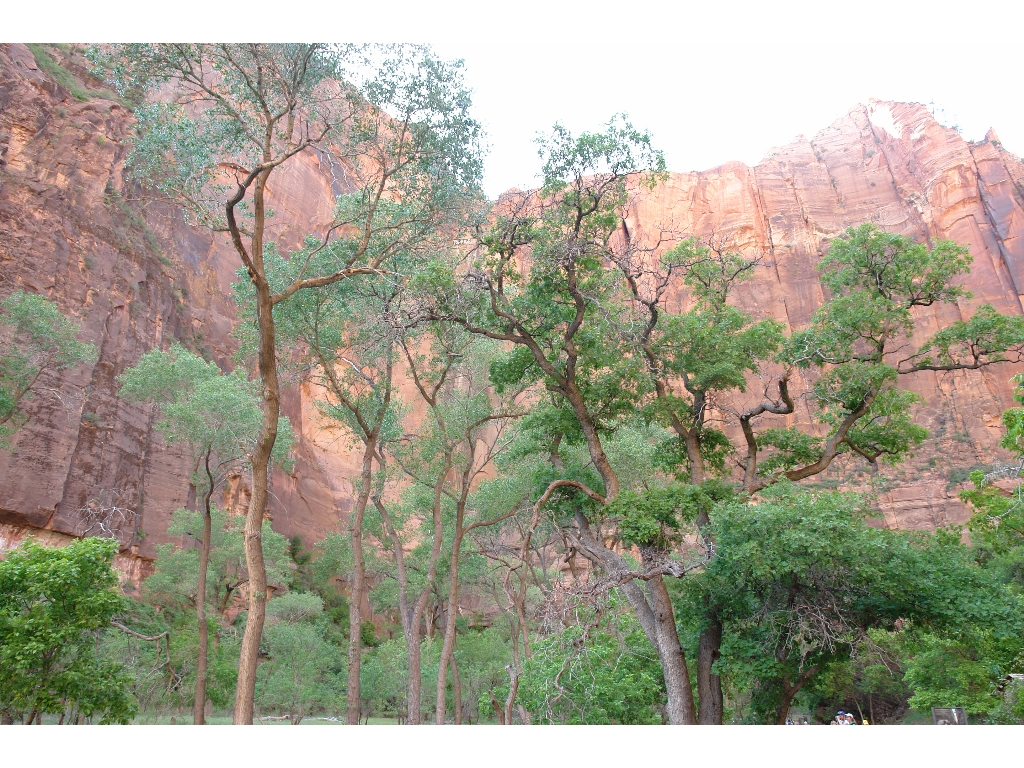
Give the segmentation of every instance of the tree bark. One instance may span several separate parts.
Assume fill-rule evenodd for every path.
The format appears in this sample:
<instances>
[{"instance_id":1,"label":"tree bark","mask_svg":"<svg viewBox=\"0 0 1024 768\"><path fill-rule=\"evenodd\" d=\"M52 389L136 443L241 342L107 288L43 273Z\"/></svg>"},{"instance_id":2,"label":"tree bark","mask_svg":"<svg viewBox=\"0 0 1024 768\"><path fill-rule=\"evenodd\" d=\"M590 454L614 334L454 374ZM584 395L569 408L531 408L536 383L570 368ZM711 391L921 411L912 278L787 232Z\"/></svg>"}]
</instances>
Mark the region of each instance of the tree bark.
<instances>
[{"instance_id":1,"label":"tree bark","mask_svg":"<svg viewBox=\"0 0 1024 768\"><path fill-rule=\"evenodd\" d=\"M444 483L452 465L452 454L448 452L434 489L433 521L434 527L433 540L430 553L427 577L422 590L415 605L407 639L409 662L408 717L409 724L421 724L421 692L422 688L421 669L421 633L420 628L437 570L437 564L443 539L442 510L442 496Z\"/></svg>"},{"instance_id":2,"label":"tree bark","mask_svg":"<svg viewBox=\"0 0 1024 768\"><path fill-rule=\"evenodd\" d=\"M449 661L454 665L453 649L455 640L458 599L458 577L459 555L462 537L462 504L457 514L455 539L450 559L449 602L444 636L440 658L436 690L436 723L444 725L446 717L446 697L447 685L446 674ZM457 711L456 717L460 716Z\"/></svg>"},{"instance_id":3,"label":"tree bark","mask_svg":"<svg viewBox=\"0 0 1024 768\"><path fill-rule=\"evenodd\" d=\"M257 273L252 279L256 292L259 333L259 371L263 385L264 417L260 436L252 461L252 493L245 523L244 542L249 584L249 611L241 646L233 723L252 725L254 709L255 679L259 656L259 646L264 625L267 594L266 572L262 546L262 527L267 501L271 457L278 430L280 395L276 364L275 329L272 313L273 305L269 286L263 274L263 227L265 218L264 197L268 169L257 176L254 195L255 222L251 257ZM235 219L232 209L230 220Z\"/></svg>"},{"instance_id":4,"label":"tree bark","mask_svg":"<svg viewBox=\"0 0 1024 768\"><path fill-rule=\"evenodd\" d=\"M660 574L649 580L648 587L651 594L658 642L657 647L662 666L667 692L667 709L670 724L696 724L696 712L685 655L680 643L675 625L674 614L667 588Z\"/></svg>"},{"instance_id":5,"label":"tree bark","mask_svg":"<svg viewBox=\"0 0 1024 768\"><path fill-rule=\"evenodd\" d=\"M463 720L463 707L461 681L457 666L453 647L453 651L450 658L450 662L453 681L454 695L454 721L456 725L462 724Z\"/></svg>"},{"instance_id":6,"label":"tree bark","mask_svg":"<svg viewBox=\"0 0 1024 768\"><path fill-rule=\"evenodd\" d=\"M206 607L208 566L212 542L212 524L211 501L214 490L214 480L210 465L211 450L207 450L205 457L205 468L208 479L208 486L204 497L202 510L203 520L203 535L200 553L196 606L198 633L198 651L195 694L193 712L193 721L195 725L205 724L205 712L207 696L208 656L209 639Z\"/></svg>"},{"instance_id":7,"label":"tree bark","mask_svg":"<svg viewBox=\"0 0 1024 768\"><path fill-rule=\"evenodd\" d=\"M349 642L348 659L349 663L346 718L347 724L360 724L360 695L361 641L362 620L361 607L363 593L365 589L365 562L362 539L363 519L372 488L372 464L376 448L376 433L365 439L360 491L352 518L352 530L351 535L353 558L353 576L350 600L349 621Z\"/></svg>"},{"instance_id":8,"label":"tree bark","mask_svg":"<svg viewBox=\"0 0 1024 768\"><path fill-rule=\"evenodd\" d=\"M196 610L198 629L198 649L196 686L193 713L193 721L195 725L205 724L205 708L207 696L208 654L209 639L206 606L206 588L212 526L210 510L208 506L203 513L203 539L200 555Z\"/></svg>"},{"instance_id":9,"label":"tree bark","mask_svg":"<svg viewBox=\"0 0 1024 768\"><path fill-rule=\"evenodd\" d=\"M701 631L698 647L698 683L699 723L721 725L723 721L723 696L720 676L713 673L712 666L719 657L723 634L722 622L716 617L712 617L708 625Z\"/></svg>"},{"instance_id":10,"label":"tree bark","mask_svg":"<svg viewBox=\"0 0 1024 768\"><path fill-rule=\"evenodd\" d=\"M777 710L776 717L776 725L785 725L788 717L788 713L793 699L802 688L807 681L820 669L821 664L816 664L803 673L795 685L790 684L788 678L783 677L782 681L783 689L783 699Z\"/></svg>"}]
</instances>

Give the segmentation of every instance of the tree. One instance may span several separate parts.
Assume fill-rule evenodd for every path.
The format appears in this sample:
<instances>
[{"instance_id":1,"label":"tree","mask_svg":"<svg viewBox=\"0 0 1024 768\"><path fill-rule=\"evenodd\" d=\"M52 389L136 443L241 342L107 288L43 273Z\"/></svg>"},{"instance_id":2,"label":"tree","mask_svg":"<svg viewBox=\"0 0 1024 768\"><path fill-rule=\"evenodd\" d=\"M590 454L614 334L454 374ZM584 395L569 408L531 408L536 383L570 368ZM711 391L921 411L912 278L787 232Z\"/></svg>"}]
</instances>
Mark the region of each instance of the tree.
<instances>
[{"instance_id":1,"label":"tree","mask_svg":"<svg viewBox=\"0 0 1024 768\"><path fill-rule=\"evenodd\" d=\"M195 605L198 634L198 654L194 708L194 724L205 723L206 681L208 646L207 601L207 574L212 542L212 498L216 489L231 471L250 464L259 437L262 418L258 391L240 371L224 375L215 363L206 361L174 343L169 352L153 350L143 356L137 364L119 376L121 397L127 400L157 403L162 418L155 426L170 444L185 443L194 462L192 485L201 501L202 527ZM286 463L292 440L290 425L285 417L279 428L280 436L275 442L272 458L277 463Z\"/></svg>"},{"instance_id":2,"label":"tree","mask_svg":"<svg viewBox=\"0 0 1024 768\"><path fill-rule=\"evenodd\" d=\"M837 456L850 452L875 465L879 459L895 464L928 434L912 420L911 408L919 398L897 386L900 377L923 371L974 370L1005 361L1020 361L1024 352L1024 316L1001 316L989 304L979 308L969 320L958 320L926 340L918 351L896 360L915 327L914 308L955 303L971 294L953 281L969 271L971 260L967 248L950 241L938 241L930 248L905 236L882 231L866 223L834 239L820 265L822 281L833 297L815 313L809 328L793 333L778 358L785 368L778 380L778 399L765 401L739 415L746 443L743 489L752 494L782 479L798 481L823 472ZM789 389L790 377L797 368L819 373L809 394L827 436L820 438L796 428L767 428L758 434L754 424L766 414L791 414L795 407ZM765 462L760 459L760 451L770 447L775 451Z\"/></svg>"},{"instance_id":3,"label":"tree","mask_svg":"<svg viewBox=\"0 0 1024 768\"><path fill-rule=\"evenodd\" d=\"M547 413L551 462L558 470L558 447L563 439L585 443L603 489L595 490L579 479L562 476L552 481L540 499L571 494L596 502L596 508L579 505L564 529L574 549L606 572L611 583L620 586L660 658L668 692L668 715L671 723L696 722L696 713L685 656L677 634L673 611L663 574L684 572L684 566L656 547L643 547L642 569L635 569L606 542L605 525L613 521L598 510L620 494L620 480L605 451L601 435L612 430L615 418L636 409L643 391L643 363L622 341L614 320L627 310L621 284L605 265L640 245L625 238L616 240L631 190L654 185L664 172L664 157L651 147L650 137L620 119L611 121L604 133L573 136L559 125L542 144L544 184L536 195L509 195L499 202L496 222L482 239L480 252L464 281L452 275L441 278L435 317L462 324L469 331L515 345L506 363L491 367L496 386L540 384L553 396Z\"/></svg>"},{"instance_id":4,"label":"tree","mask_svg":"<svg viewBox=\"0 0 1024 768\"><path fill-rule=\"evenodd\" d=\"M185 206L194 220L228 234L251 282L258 330L258 365L262 386L264 422L253 460L253 486L246 535L251 579L249 620L240 658L236 724L251 724L256 670L267 596L260 549L260 532L267 499L268 468L278 431L280 401L274 307L303 289L322 286L360 275L379 275L381 262L397 247L428 237L461 209L466 194L474 192L480 173L477 124L468 116L469 97L458 65L438 60L426 47L389 45L374 50L370 62L356 47L315 44L204 44L200 45L120 45L95 58L107 67L119 92L141 99L169 83L174 99L141 107L139 137L130 159L134 178L159 194ZM351 166L354 189L339 199L334 222L293 256L303 266L287 285L272 286L265 265L268 179L274 171L302 152L317 150Z\"/></svg>"},{"instance_id":5,"label":"tree","mask_svg":"<svg viewBox=\"0 0 1024 768\"><path fill-rule=\"evenodd\" d=\"M519 696L524 707L532 716L531 722L573 724L656 724L661 722L660 710L664 699L664 684L655 652L633 616L619 614L608 619L598 614L590 621L567 627L535 643L531 658L525 663L519 689Z\"/></svg>"},{"instance_id":6,"label":"tree","mask_svg":"<svg viewBox=\"0 0 1024 768\"><path fill-rule=\"evenodd\" d=\"M105 723L129 723L137 710L130 692L130 681L120 664L103 661L97 655L97 637L126 606L112 564L118 541L112 539L86 538L61 548L49 549L28 540L0 562L0 677L0 709L8 719L15 713L27 713L26 724L45 714L61 714L61 722L98 717Z\"/></svg>"},{"instance_id":7,"label":"tree","mask_svg":"<svg viewBox=\"0 0 1024 768\"><path fill-rule=\"evenodd\" d=\"M785 339L780 324L767 320L756 322L726 302L735 283L749 276L760 260L731 253L716 236L703 246L686 239L659 259L637 257L632 250L621 251L615 262L628 285L639 328L633 343L645 360L652 385L647 409L676 433L676 441L667 443L659 464L696 484L703 481L709 468L728 475L734 447L724 432L707 424L712 409L727 417L732 410L747 448L736 458L743 471L742 490L752 495L781 480L806 480L826 470L838 455L896 464L928 434L912 420L911 408L919 398L898 386L899 377L924 370L973 369L1020 357L1024 335L1024 318L1000 316L987 304L968 321L958 321L925 342L919 351L892 366L889 359L914 331L913 308L953 302L970 294L950 281L969 270L970 258L965 248L945 240L928 247L866 224L836 237L819 267L831 298L813 317L811 327ZM701 723L722 722L722 683L712 669L723 639L720 619L707 610L698 648L698 685ZM784 428L760 424L769 417L794 413L796 396L789 391L794 371L818 374L808 398L817 409L818 426ZM743 392L748 374L757 373L765 384L764 398L754 406L736 411L729 402L729 392ZM677 315L666 311L672 287L686 289L693 308ZM702 515L696 522L706 540L709 517ZM773 385L778 387L777 398L768 396ZM781 363L782 374L772 372Z\"/></svg>"},{"instance_id":8,"label":"tree","mask_svg":"<svg viewBox=\"0 0 1024 768\"><path fill-rule=\"evenodd\" d=\"M235 605L239 592L247 586L249 580L245 555L242 520L227 514L214 505L197 511L179 509L173 515L167 533L173 537L181 537L182 543L158 545L153 574L142 583L142 601L159 609L163 621L156 628L166 627L174 632L175 640L171 648L180 680L176 689L183 697L192 690L191 701L194 715L208 697L216 705L222 705L222 691L229 689L233 697L235 686L234 674L229 678L219 669L216 698L206 684L209 666L209 637L211 624L215 633L227 627L218 618ZM262 534L268 583L281 589L292 581L288 541L273 530L269 521L265 521ZM224 653L218 651L219 662L224 663ZM195 623L202 608L202 623Z\"/></svg>"},{"instance_id":9,"label":"tree","mask_svg":"<svg viewBox=\"0 0 1024 768\"><path fill-rule=\"evenodd\" d=\"M681 480L700 485L711 475L730 475L729 460L733 445L711 414L732 391L744 392L748 375L756 373L777 354L784 339L782 325L772 320L754 321L746 312L727 303L734 285L752 276L760 261L728 250L720 237L711 236L704 245L693 238L685 239L661 257L635 248L617 249L614 262L628 286L632 312L622 331L629 334L635 351L643 360L649 380L646 411L656 421L672 429L676 436L661 443L657 464ZM721 724L723 711L721 679L713 670L722 640L722 620L707 609L697 651L698 720L703 724ZM692 307L685 312L669 313L667 303L673 288L687 290ZM711 544L709 506L703 506L695 521L702 538Z\"/></svg>"},{"instance_id":10,"label":"tree","mask_svg":"<svg viewBox=\"0 0 1024 768\"><path fill-rule=\"evenodd\" d=\"M714 606L725 628L722 667L753 691L752 707L759 720L784 724L793 700L816 675L858 653L871 653L877 646L870 631L899 629L909 625L939 636L958 637L978 629L1008 639L1016 634L1014 615L1021 609L1017 600L972 561L968 549L959 543L958 531L929 534L878 529L866 525L864 502L848 494L812 492L785 483L765 492L755 506L740 502L717 506L712 527L717 553L703 573L684 584L694 603Z\"/></svg>"},{"instance_id":11,"label":"tree","mask_svg":"<svg viewBox=\"0 0 1024 768\"><path fill-rule=\"evenodd\" d=\"M350 581L348 676L346 718L348 725L360 723L360 706L362 601L366 588L366 566L363 540L364 518L375 481L375 470L382 467L382 445L397 438L398 418L392 405L394 366L398 356L397 345L405 330L392 319L400 315L404 288L401 280L350 281L304 290L279 306L278 336L285 345L303 350L299 356L301 375L323 388L324 399L317 402L318 411L327 423L339 425L363 444L362 467L354 506L350 518ZM273 279L289 282L299 260L268 259L268 270ZM387 261L388 272L401 275L410 260L401 251Z\"/></svg>"},{"instance_id":12,"label":"tree","mask_svg":"<svg viewBox=\"0 0 1024 768\"><path fill-rule=\"evenodd\" d=\"M0 448L8 446L10 437L28 422L29 417L23 410L23 405L43 389L56 395L56 390L42 387L49 377L61 371L73 369L82 363L94 361L97 353L94 345L77 341L81 329L78 323L62 315L55 304L38 295L17 291L0 302L0 340L5 348L0 357Z\"/></svg>"},{"instance_id":13,"label":"tree","mask_svg":"<svg viewBox=\"0 0 1024 768\"><path fill-rule=\"evenodd\" d=\"M264 638L268 659L260 665L257 689L259 706L262 711L286 711L293 726L298 724L313 711L330 711L341 698L344 687L345 666L339 663L335 650L326 637L326 621L321 597L309 593L289 592L268 602L268 625Z\"/></svg>"}]
</instances>

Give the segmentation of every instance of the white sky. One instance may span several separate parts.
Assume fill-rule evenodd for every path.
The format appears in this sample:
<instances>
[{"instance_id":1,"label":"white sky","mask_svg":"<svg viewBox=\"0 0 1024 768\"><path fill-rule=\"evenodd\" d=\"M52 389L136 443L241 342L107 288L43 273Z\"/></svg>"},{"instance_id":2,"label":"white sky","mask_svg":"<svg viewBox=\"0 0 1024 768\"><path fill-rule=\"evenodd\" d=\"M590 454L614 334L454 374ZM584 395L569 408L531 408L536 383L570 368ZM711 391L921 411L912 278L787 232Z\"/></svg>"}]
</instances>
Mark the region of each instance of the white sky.
<instances>
[{"instance_id":1,"label":"white sky","mask_svg":"<svg viewBox=\"0 0 1024 768\"><path fill-rule=\"evenodd\" d=\"M532 138L558 120L574 131L599 128L614 112L626 112L635 126L649 129L673 171L703 170L733 159L755 164L771 149L802 133L809 137L868 98L935 103L945 124L960 124L965 138L980 139L993 126L1008 149L1024 155L1024 114L1020 52L1024 29L1024 2L959 3L878 1L837 2L605 2L420 0L395 0L365 4L320 0L295 3L253 2L227 6L194 0L164 4L119 1L111 3L70 4L44 16L23 2L5 22L5 39L94 40L140 39L158 35L165 39L308 39L430 42L445 57L465 59L477 116L489 134L485 186L491 197L512 186L534 187L539 164Z\"/></svg>"}]
</instances>

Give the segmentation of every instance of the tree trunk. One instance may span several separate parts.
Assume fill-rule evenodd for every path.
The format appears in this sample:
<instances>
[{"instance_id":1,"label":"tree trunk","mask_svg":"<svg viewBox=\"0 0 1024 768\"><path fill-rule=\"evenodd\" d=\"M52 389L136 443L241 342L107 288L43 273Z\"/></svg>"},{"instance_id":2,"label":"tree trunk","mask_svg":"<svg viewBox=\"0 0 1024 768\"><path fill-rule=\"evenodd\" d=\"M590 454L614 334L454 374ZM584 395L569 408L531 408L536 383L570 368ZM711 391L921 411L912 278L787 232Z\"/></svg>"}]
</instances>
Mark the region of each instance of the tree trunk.
<instances>
[{"instance_id":1,"label":"tree trunk","mask_svg":"<svg viewBox=\"0 0 1024 768\"><path fill-rule=\"evenodd\" d=\"M455 707L454 719L455 725L463 724L463 707L461 681L453 649L450 660L454 691L454 709Z\"/></svg>"},{"instance_id":2,"label":"tree trunk","mask_svg":"<svg viewBox=\"0 0 1024 768\"><path fill-rule=\"evenodd\" d=\"M266 572L262 546L262 526L267 502L271 456L278 432L280 394L276 363L275 332L271 291L263 273L264 188L269 170L257 177L254 196L254 228L252 258L257 271L253 281L256 292L259 333L259 371L263 387L264 414L261 434L252 458L252 493L245 523L244 542L249 584L249 611L241 645L233 722L237 724L253 724L256 669L258 665L260 643L264 626L267 595Z\"/></svg>"},{"instance_id":3,"label":"tree trunk","mask_svg":"<svg viewBox=\"0 0 1024 768\"><path fill-rule=\"evenodd\" d=\"M361 475L361 488L353 514L351 535L354 569L350 600L348 660L349 664L346 720L347 724L359 724L360 716L360 692L361 642L362 619L361 608L362 597L365 587L365 565L362 538L363 518L372 488L372 467L373 457L376 450L376 440L374 436L366 440Z\"/></svg>"},{"instance_id":4,"label":"tree trunk","mask_svg":"<svg viewBox=\"0 0 1024 768\"><path fill-rule=\"evenodd\" d=\"M193 713L193 721L195 725L205 724L205 710L207 695L208 646L209 642L206 606L208 566L211 546L212 528L212 519L208 493L203 512L203 539L200 553L196 608L198 631L198 652L196 676L196 686ZM209 461L207 455L207 467Z\"/></svg>"},{"instance_id":5,"label":"tree trunk","mask_svg":"<svg viewBox=\"0 0 1024 768\"><path fill-rule=\"evenodd\" d=\"M699 723L720 725L723 721L723 696L720 676L713 673L712 666L719 657L723 633L721 621L716 617L701 631L698 648L698 683Z\"/></svg>"},{"instance_id":6,"label":"tree trunk","mask_svg":"<svg viewBox=\"0 0 1024 768\"><path fill-rule=\"evenodd\" d=\"M648 583L651 596L658 643L657 648L663 671L667 692L667 709L670 724L696 724L695 706L684 652L679 641L674 618L674 614L667 588L660 575L651 579Z\"/></svg>"},{"instance_id":7,"label":"tree trunk","mask_svg":"<svg viewBox=\"0 0 1024 768\"><path fill-rule=\"evenodd\" d=\"M444 725L446 716L446 695L447 681L446 676L449 660L454 667L453 651L455 640L457 611L459 594L458 573L460 552L462 540L462 527L464 507L463 500L461 497L457 512L456 529L450 561L450 578L447 617L443 642L440 658L436 690L436 723ZM455 717L460 718L458 711Z\"/></svg>"},{"instance_id":8,"label":"tree trunk","mask_svg":"<svg viewBox=\"0 0 1024 768\"><path fill-rule=\"evenodd\" d=\"M720 676L713 673L713 664L720 656L720 650L723 638L723 628L720 618L710 610L710 606L705 602L704 611L708 623L699 636L697 667L698 681L699 724L722 725L724 710L724 700ZM711 541L707 530L710 520L708 512L702 509L697 518L696 523L701 536ZM703 478L703 465L699 466Z\"/></svg>"},{"instance_id":9,"label":"tree trunk","mask_svg":"<svg viewBox=\"0 0 1024 768\"><path fill-rule=\"evenodd\" d=\"M776 725L785 725L788 717L788 713L793 699L806 683L820 668L822 664L815 664L802 674L795 685L790 684L788 678L783 677L782 681L783 691L783 699L777 710Z\"/></svg>"},{"instance_id":10,"label":"tree trunk","mask_svg":"<svg viewBox=\"0 0 1024 768\"><path fill-rule=\"evenodd\" d=\"M575 384L567 385L565 395L572 408L586 440L590 456L605 486L603 495L610 503L619 493L619 482L617 476L603 449L599 435L593 419L587 409L585 401Z\"/></svg>"},{"instance_id":11,"label":"tree trunk","mask_svg":"<svg viewBox=\"0 0 1024 768\"><path fill-rule=\"evenodd\" d=\"M411 725L421 724L421 634L418 615L413 623L412 630L406 637L409 676L407 699L407 722Z\"/></svg>"},{"instance_id":12,"label":"tree trunk","mask_svg":"<svg viewBox=\"0 0 1024 768\"><path fill-rule=\"evenodd\" d=\"M421 634L420 625L424 618L426 606L436 577L438 560L443 539L442 510L442 497L444 484L452 465L452 454L450 450L445 456L445 461L434 488L433 513L433 521L434 531L426 580L414 608L409 632L407 632L407 645L409 657L409 680L408 711L410 724L421 724Z\"/></svg>"}]
</instances>

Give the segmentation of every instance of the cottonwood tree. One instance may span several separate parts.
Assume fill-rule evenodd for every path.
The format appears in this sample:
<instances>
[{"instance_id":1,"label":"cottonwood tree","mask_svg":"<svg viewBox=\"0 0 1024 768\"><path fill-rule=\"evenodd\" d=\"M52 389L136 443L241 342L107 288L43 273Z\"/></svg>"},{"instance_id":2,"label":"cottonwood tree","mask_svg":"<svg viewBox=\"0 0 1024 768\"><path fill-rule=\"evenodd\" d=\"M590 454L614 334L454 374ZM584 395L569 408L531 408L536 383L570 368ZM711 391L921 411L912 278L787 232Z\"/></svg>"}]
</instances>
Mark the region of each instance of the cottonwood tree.
<instances>
[{"instance_id":1,"label":"cottonwood tree","mask_svg":"<svg viewBox=\"0 0 1024 768\"><path fill-rule=\"evenodd\" d=\"M776 382L778 395L738 415L746 445L743 460L743 490L751 494L783 479L800 481L826 470L838 455L853 454L874 466L879 461L897 463L928 434L913 421L912 406L921 399L898 385L901 377L924 371L977 370L1000 362L1018 362L1024 359L1024 316L1001 316L990 304L979 307L968 320L956 320L926 340L915 353L907 350L907 341L915 330L914 308L953 305L972 294L954 281L969 272L972 259L966 247L947 240L930 245L865 224L848 230L832 241L818 268L831 297L815 314L808 328L794 332L777 357L785 369ZM821 438L802 428L756 428L769 415L786 415L796 411L789 384L797 369L817 374L809 394L818 423L827 434ZM763 460L761 452L768 447L774 450Z\"/></svg>"},{"instance_id":2,"label":"cottonwood tree","mask_svg":"<svg viewBox=\"0 0 1024 768\"><path fill-rule=\"evenodd\" d=\"M251 584L249 618L241 651L235 723L251 725L255 677L267 595L260 550L260 531L267 500L268 466L277 435L280 401L273 308L299 291L362 275L379 275L381 262L396 248L433 233L460 209L466 194L474 191L480 174L477 125L469 116L470 97L462 82L460 66L439 60L426 47L386 45L366 52L355 47L314 44L201 44L197 45L117 45L96 57L122 95L155 100L139 108L139 136L129 160L133 180L184 207L193 221L227 234L251 282L259 334L258 368L262 384L264 422L253 464L253 486L246 531ZM303 152L317 152L346 170L351 186L338 200L335 219L301 254L301 267L288 285L272 286L266 271L268 181L277 169Z\"/></svg>"},{"instance_id":3,"label":"cottonwood tree","mask_svg":"<svg viewBox=\"0 0 1024 768\"><path fill-rule=\"evenodd\" d=\"M614 240L632 187L655 184L664 171L664 158L651 147L650 138L623 121L612 121L603 134L585 133L576 138L559 125L542 146L544 183L537 195L512 195L499 202L496 222L482 239L479 256L462 282L451 275L434 315L462 324L468 331L515 345L506 364L491 368L498 384L538 382L554 397L548 412L551 458L557 457L559 442L566 438L585 444L602 487L598 491L580 480L564 476L551 482L541 499L578 493L597 504L593 513L580 503L565 527L575 549L605 571L610 581L620 586L660 658L667 689L669 722L696 723L696 711L684 651L679 641L671 601L662 576L683 573L686 567L655 546L644 547L642 567L636 570L607 542L604 527L615 523L595 510L615 500L620 491L619 477L606 454L602 440L616 418L636 408L643 392L643 365L620 340L613 321L624 308L620 280L607 267L618 245ZM666 497L662 503L676 510L676 501Z\"/></svg>"},{"instance_id":4,"label":"cottonwood tree","mask_svg":"<svg viewBox=\"0 0 1024 768\"><path fill-rule=\"evenodd\" d=\"M856 654L872 654L876 649L870 630L891 630L907 625L935 634L957 637L979 625L1011 638L1015 633L1014 615L1019 616L1019 601L974 562L954 531L930 534L869 528L863 501L848 494L809 491L789 483L765 492L757 505L734 502L718 506L712 527L719 552L700 577L687 581L689 597L700 603L700 591L715 592L728 641L722 663L752 694L753 713L764 721L784 725L794 698L819 675Z\"/></svg>"},{"instance_id":5,"label":"cottonwood tree","mask_svg":"<svg viewBox=\"0 0 1024 768\"><path fill-rule=\"evenodd\" d=\"M729 249L723 237L713 235L702 242L689 237L661 256L649 248L630 248L628 226L622 221L623 244L615 251L614 263L627 284L631 305L622 332L628 334L636 354L643 359L649 381L646 399L646 413L675 432L675 437L661 442L657 464L686 482L701 484L711 475L729 475L732 444L723 429L722 417L711 416L731 391L744 391L748 375L760 373L763 366L774 358L784 340L782 325L772 320L755 321L748 313L727 303L735 284L751 277L761 258L749 258ZM722 641L722 623L708 605L697 651L698 720L703 724L722 723L723 701L721 682L713 667ZM675 292L684 292L691 306L685 312L669 313L667 303ZM710 506L704 505L694 521L703 538L710 542L708 529Z\"/></svg>"},{"instance_id":6,"label":"cottonwood tree","mask_svg":"<svg viewBox=\"0 0 1024 768\"><path fill-rule=\"evenodd\" d=\"M0 448L8 447L11 436L28 422L29 417L23 410L24 405L35 395L44 390L60 398L56 390L43 386L49 377L58 372L75 368L81 363L94 361L97 353L94 344L77 341L81 329L78 323L62 315L55 304L39 295L17 291L0 302L0 341L5 349L0 356Z\"/></svg>"},{"instance_id":7,"label":"cottonwood tree","mask_svg":"<svg viewBox=\"0 0 1024 768\"><path fill-rule=\"evenodd\" d=\"M404 341L402 347L420 395L430 407L438 450L452 457L451 468L457 477L441 488L454 512L451 527L451 547L449 555L446 621L440 654L436 690L435 720L439 724L446 723L447 675L450 666L455 684L455 724L461 724L462 712L460 682L454 656L457 617L459 612L460 580L463 544L470 533L499 524L519 511L515 506L492 516L472 510L470 494L514 436L514 423L523 413L521 390L505 391L498 396L487 382L487 367L494 354L493 346L477 341L457 352L451 352L452 338L465 334L460 328L446 328L434 326L432 353L462 360L463 365L447 376L454 390L444 402L438 400L437 384L421 376L422 364L415 359L410 347L416 336Z\"/></svg>"},{"instance_id":8,"label":"cottonwood tree","mask_svg":"<svg viewBox=\"0 0 1024 768\"><path fill-rule=\"evenodd\" d=\"M971 318L940 330L916 352L890 366L892 354L901 351L914 328L913 308L953 302L970 294L950 281L970 268L967 249L945 240L932 248L867 225L847 231L833 241L820 267L832 298L814 317L811 327L786 340L781 325L769 320L756 321L727 303L730 290L759 263L723 248L720 238L710 237L710 248L686 240L656 261L626 250L615 262L629 287L638 321L634 343L645 359L653 386L647 409L676 432L678 445L668 444L658 463L667 468L678 467L694 484L703 481L708 468L728 474L733 446L725 433L705 423L710 409L738 421L747 449L737 460L743 473L742 490L752 495L781 480L804 480L825 471L838 455L896 464L928 433L914 423L910 408L920 398L898 387L898 376L925 370L964 370L1021 358L1024 320L1000 315L986 304ZM722 644L722 626L715 607L707 604L698 651L698 685L701 723L722 722L722 683L712 667ZM790 391L791 377L800 368L818 374L809 397L821 424L810 427L777 428L761 424L768 416L793 414L796 401ZM765 400L742 412L730 407L728 392L743 392L746 377L754 372L765 382ZM685 313L669 314L665 305L672 289L685 291L694 307ZM710 518L703 513L696 522L703 535ZM779 388L777 398L767 397L772 386ZM773 375L770 368L782 364L782 373ZM771 453L757 465L765 448Z\"/></svg>"},{"instance_id":9,"label":"cottonwood tree","mask_svg":"<svg viewBox=\"0 0 1024 768\"><path fill-rule=\"evenodd\" d=\"M31 724L44 714L60 714L62 722L98 717L105 723L129 723L137 711L130 689L130 680L121 665L98 658L98 636L125 609L126 599L121 593L112 561L118 547L115 539L86 538L60 548L46 548L29 540L0 561L0 662L4 671L0 678L0 712L5 723L13 722L13 713L26 713L25 724Z\"/></svg>"},{"instance_id":10,"label":"cottonwood tree","mask_svg":"<svg viewBox=\"0 0 1024 768\"><path fill-rule=\"evenodd\" d=\"M217 488L230 473L249 466L257 446L263 416L258 388L239 371L224 375L215 363L208 362L176 343L168 351L152 350L119 377L121 398L157 404L161 418L154 426L169 444L185 444L193 462L191 485L196 493L203 519L195 606L198 631L198 653L193 723L204 724L205 717L208 640L207 605L208 601L207 574L212 542L212 499ZM284 417L279 427L279 437L275 442L272 460L279 464L285 463L293 441L289 421Z\"/></svg>"},{"instance_id":11,"label":"cottonwood tree","mask_svg":"<svg viewBox=\"0 0 1024 768\"><path fill-rule=\"evenodd\" d=\"M238 605L239 596L248 584L244 543L244 517L230 515L213 504L208 512L203 508L196 510L178 509L172 515L166 534L180 542L157 545L153 573L141 584L141 601L132 605L129 615L134 626L143 626L150 635L170 631L169 656L156 660L151 652L137 657L136 680L133 687L145 710L161 701L174 708L206 699L216 707L230 705L234 695L238 647L234 631L229 629L223 617ZM268 583L280 588L288 586L293 577L287 539L274 532L269 521L265 521L262 534ZM207 635L212 631L216 639L201 655L200 643L203 624L196 623L202 595L205 595ZM117 659L124 651L124 645L111 642L108 653ZM204 665L205 693L199 691L199 663ZM203 559L205 563L205 591L199 588ZM147 666L146 660L155 661L156 667Z\"/></svg>"},{"instance_id":12,"label":"cottonwood tree","mask_svg":"<svg viewBox=\"0 0 1024 768\"><path fill-rule=\"evenodd\" d=\"M478 478L505 443L505 430L519 412L515 394L493 400L480 361L488 356L483 344L458 326L434 322L398 340L406 370L416 389L416 395L426 408L426 419L416 432L410 432L391 442L380 458L385 470L388 460L402 472L408 484L400 504L388 503L381 487L371 497L380 519L381 535L394 564L398 609L407 648L408 667L407 722L417 725L422 717L422 654L423 624L432 595L440 597L438 574L445 545L451 543L448 566L448 608L436 693L441 718L445 717L447 672L453 658L462 544L468 532L499 521L474 518L468 507L469 496ZM405 549L407 537L418 534L423 542L408 558Z\"/></svg>"},{"instance_id":13,"label":"cottonwood tree","mask_svg":"<svg viewBox=\"0 0 1024 768\"><path fill-rule=\"evenodd\" d=\"M362 602L366 589L366 561L363 540L364 518L375 480L382 444L397 438L398 416L392 405L394 368L399 354L398 347L405 330L397 320L401 315L403 286L401 278L372 281L344 281L337 284L305 290L280 305L278 322L279 338L286 346L300 351L294 357L301 376L321 388L325 395L315 403L326 424L340 426L364 445L360 475L349 523L350 535L348 572L350 589L348 676L346 717L349 724L360 723L360 706ZM287 281L298 260L268 259L268 271L274 279ZM399 275L407 266L393 256L387 263L389 273Z\"/></svg>"}]
</instances>

